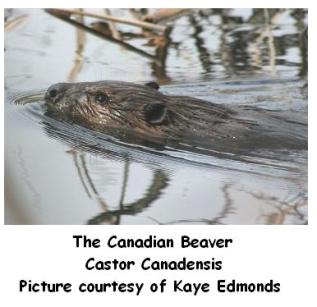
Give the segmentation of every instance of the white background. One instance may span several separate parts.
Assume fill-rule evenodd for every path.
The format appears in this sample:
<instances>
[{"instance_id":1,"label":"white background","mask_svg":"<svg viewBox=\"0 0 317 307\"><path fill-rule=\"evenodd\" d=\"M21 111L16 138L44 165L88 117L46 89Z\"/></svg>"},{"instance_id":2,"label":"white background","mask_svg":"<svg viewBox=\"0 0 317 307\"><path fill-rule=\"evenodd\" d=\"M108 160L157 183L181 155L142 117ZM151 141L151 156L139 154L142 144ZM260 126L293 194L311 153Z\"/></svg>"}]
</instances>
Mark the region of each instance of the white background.
<instances>
[{"instance_id":1,"label":"white background","mask_svg":"<svg viewBox=\"0 0 317 307\"><path fill-rule=\"evenodd\" d=\"M123 306L158 306L162 305L197 306L315 306L317 302L316 277L316 199L316 147L315 143L316 119L316 91L314 87L316 64L316 8L307 1L225 1L172 1L149 2L139 1L133 3L133 7L256 7L309 7L309 65L314 68L309 70L309 226L120 226L1 226L0 233L1 244L0 259L1 264L0 277L1 281L0 290L1 306L90 306L96 304ZM151 294L146 287L138 298L135 294L82 294L76 291L74 286L81 282L110 282L114 280L125 282L143 282L148 285L152 282L157 282L166 277L169 283L176 279L182 279L191 282L209 282L213 287L217 279L235 279L239 282L267 282L271 279L281 284L281 291L277 293L229 293L225 294L219 293L213 288L211 292L194 296L186 293L176 294L167 289L164 294ZM188 235L194 238L233 238L234 242L228 249L109 249L105 247L94 249L75 248L73 234L85 235L103 240L114 234L123 237L146 237L151 234L164 238L173 238L178 243L180 235ZM159 259L180 259L184 256L192 260L203 260L213 257L223 261L223 269L219 271L144 272L136 268L130 271L88 271L83 267L86 259L93 256L105 261L113 258L140 261L147 256ZM74 284L72 293L59 294L27 293L18 293L18 283L20 279L29 279L39 282L44 280L48 282L70 282ZM4 1L4 7L65 7L65 1L19 1ZM125 1L106 2L101 1L67 1L69 7L129 7L132 3ZM3 163L0 168L3 174ZM1 212L3 216L3 203Z\"/></svg>"},{"instance_id":2,"label":"white background","mask_svg":"<svg viewBox=\"0 0 317 307\"><path fill-rule=\"evenodd\" d=\"M144 306L149 303L156 305L167 304L171 306L175 303L187 306L197 303L215 304L225 306L236 304L243 306L299 306L304 303L304 306L316 306L316 294L312 271L315 266L315 255L311 251L316 242L310 227L302 226L236 226L214 227L194 226L190 227L174 226L162 227L154 226L121 226L117 227L83 226L14 226L5 226L2 242L2 261L1 277L3 284L1 288L8 302L4 306L51 306L72 304L78 306L85 306L89 304L114 303L120 306L127 304ZM281 284L281 291L277 293L217 293L214 286L211 292L196 296L186 293L174 294L171 287L163 294L151 294L146 287L139 297L129 293L117 294L82 294L76 291L64 294L18 293L18 283L20 279L53 282L70 282L76 285L82 282L111 282L115 280L119 282L144 282L148 285L152 282L157 282L166 277L169 282L179 278L189 282L209 282L213 287L218 279L234 279L238 282L267 282L271 279ZM75 247L74 234L85 234L92 238L100 238L104 243L109 236L115 234L119 237L139 237L144 238L151 234L164 238L174 238L176 244L182 234L187 234L194 238L233 238L233 243L226 249L110 249L105 246L98 249ZM224 262L221 271L167 271L161 272L143 271L137 267L130 271L87 271L84 266L87 259L92 256L101 260L119 259L140 261L147 256L159 260L180 259L184 256L192 260L205 260L213 257ZM315 305L312 300L308 301L310 296L315 298Z\"/></svg>"}]
</instances>

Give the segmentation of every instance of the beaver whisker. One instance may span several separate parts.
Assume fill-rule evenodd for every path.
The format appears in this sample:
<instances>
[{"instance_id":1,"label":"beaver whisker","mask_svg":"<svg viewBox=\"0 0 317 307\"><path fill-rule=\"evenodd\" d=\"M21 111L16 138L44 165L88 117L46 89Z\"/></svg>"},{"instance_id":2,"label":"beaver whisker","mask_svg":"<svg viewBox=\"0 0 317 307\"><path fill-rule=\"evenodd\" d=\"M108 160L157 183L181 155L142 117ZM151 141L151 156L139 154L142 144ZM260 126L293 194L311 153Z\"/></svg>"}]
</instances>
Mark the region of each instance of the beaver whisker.
<instances>
[{"instance_id":1,"label":"beaver whisker","mask_svg":"<svg viewBox=\"0 0 317 307\"><path fill-rule=\"evenodd\" d=\"M128 123L126 119L123 115L124 114L116 113L111 113L110 116L110 118L121 123L122 124Z\"/></svg>"},{"instance_id":2,"label":"beaver whisker","mask_svg":"<svg viewBox=\"0 0 317 307\"><path fill-rule=\"evenodd\" d=\"M90 109L87 105L80 105L81 112L85 114L86 115L87 115L91 114Z\"/></svg>"},{"instance_id":3,"label":"beaver whisker","mask_svg":"<svg viewBox=\"0 0 317 307\"><path fill-rule=\"evenodd\" d=\"M136 108L129 108L125 107L125 108L116 107L112 106L111 109L117 111L121 111L125 112L129 111L131 112L136 111Z\"/></svg>"}]
</instances>

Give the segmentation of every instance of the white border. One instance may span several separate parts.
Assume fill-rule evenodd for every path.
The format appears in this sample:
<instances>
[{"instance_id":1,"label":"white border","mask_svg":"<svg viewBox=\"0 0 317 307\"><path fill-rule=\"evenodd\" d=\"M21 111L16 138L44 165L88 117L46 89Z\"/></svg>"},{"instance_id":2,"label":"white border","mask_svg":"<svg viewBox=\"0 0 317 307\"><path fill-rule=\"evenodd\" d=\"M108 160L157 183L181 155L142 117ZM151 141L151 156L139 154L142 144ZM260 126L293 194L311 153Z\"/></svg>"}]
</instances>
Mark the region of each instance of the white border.
<instances>
[{"instance_id":1,"label":"white border","mask_svg":"<svg viewBox=\"0 0 317 307\"><path fill-rule=\"evenodd\" d=\"M316 203L316 138L314 134L316 130L316 88L314 84L316 74L315 69L309 69L309 226L214 226L210 227L202 226L122 226L118 227L68 226L0 226L1 249L0 260L3 267L1 271L1 287L6 286L6 291L0 290L4 295L0 298L7 303L3 306L21 304L28 306L42 306L74 304L78 306L101 302L108 304L115 303L120 306L124 304L146 306L150 303L156 305L164 303L169 305L180 304L186 306L204 303L226 306L238 305L251 306L283 305L288 306L297 306L303 303L307 306L314 306L315 295L313 274L316 268L316 252L314 248L316 243L316 220L317 214ZM94 254L94 251L78 250L72 248L70 235L79 233L103 237L115 232L123 234L141 234L157 232L163 236L172 235L176 238L178 233L186 233L195 236L221 236L234 237L237 245L230 254L226 255L227 263L236 261L236 265L233 269L241 280L254 271L259 273L259 279L269 271L278 279L282 279L285 285L290 285L285 293L275 297L251 295L243 297L234 295L222 297L216 296L199 297L155 296L138 299L120 296L98 298L79 296L70 297L38 296L25 296L15 295L12 291L12 282L26 274L30 274L30 278L41 275L48 276L54 275L54 271L61 271L61 279L76 278L84 273L76 263L83 255ZM209 4L205 1L168 1L164 0L159 2L159 7L203 7L211 5L217 7L309 7L309 55L309 67L316 68L316 37L315 33L317 16L315 6L311 1L225 1L213 1ZM118 0L114 2L94 1L27 1L1 1L4 7L69 7L101 7L131 7L131 2ZM158 7L157 3L144 1L133 2L133 7ZM280 262L282 269L273 262L275 256ZM3 131L1 137L2 150L1 157L3 162ZM1 203L0 215L3 221L3 203ZM127 251L130 257L137 255L134 251ZM3 176L1 176L2 187L1 192L3 201ZM49 262L49 267L45 269L43 261ZM57 255L64 255L64 263ZM3 120L3 104L2 102L1 115ZM196 252L198 258L203 252ZM3 175L3 163L0 169ZM74 270L69 272L69 266ZM238 260L241 256L242 264ZM3 85L3 73L1 79ZM3 90L1 96L3 102ZM140 272L137 276L141 278Z\"/></svg>"}]
</instances>

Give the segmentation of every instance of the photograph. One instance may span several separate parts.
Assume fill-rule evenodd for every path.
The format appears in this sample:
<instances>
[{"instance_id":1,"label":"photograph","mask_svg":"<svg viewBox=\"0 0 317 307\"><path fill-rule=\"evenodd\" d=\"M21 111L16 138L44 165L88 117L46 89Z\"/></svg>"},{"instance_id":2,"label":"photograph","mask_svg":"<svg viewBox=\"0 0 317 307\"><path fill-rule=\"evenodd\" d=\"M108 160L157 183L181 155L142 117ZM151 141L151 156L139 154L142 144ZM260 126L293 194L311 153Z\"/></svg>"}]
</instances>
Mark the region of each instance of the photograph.
<instances>
[{"instance_id":1,"label":"photograph","mask_svg":"<svg viewBox=\"0 0 317 307\"><path fill-rule=\"evenodd\" d=\"M4 16L4 225L283 225L308 225L308 9L303 8L31 8L5 8Z\"/></svg>"}]
</instances>

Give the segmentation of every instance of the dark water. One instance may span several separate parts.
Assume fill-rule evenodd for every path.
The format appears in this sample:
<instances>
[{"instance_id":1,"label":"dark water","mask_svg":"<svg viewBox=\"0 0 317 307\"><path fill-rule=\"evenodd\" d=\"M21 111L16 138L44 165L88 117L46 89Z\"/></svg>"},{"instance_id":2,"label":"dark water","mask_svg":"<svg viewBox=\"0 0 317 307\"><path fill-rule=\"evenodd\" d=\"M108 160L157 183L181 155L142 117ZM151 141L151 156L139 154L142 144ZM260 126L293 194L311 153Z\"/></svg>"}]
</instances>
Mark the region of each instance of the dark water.
<instances>
[{"instance_id":1,"label":"dark water","mask_svg":"<svg viewBox=\"0 0 317 307\"><path fill-rule=\"evenodd\" d=\"M305 34L307 15L304 10L285 10L217 9L190 12L168 23L172 27L165 36L148 32L143 34L137 27L117 25L123 44L114 43L109 37L102 37L39 10L18 10L6 11L7 21L16 21L5 32L5 88L7 100L5 106L5 223L10 224L130 224L307 224L307 150L284 150L262 153L261 157L203 154L171 148L158 149L125 143L110 136L48 118L43 111L43 91L53 83L64 81L92 81L108 79L142 83L152 80L159 82L164 93L197 97L221 104L230 104L234 106L250 106L307 117L307 38ZM111 10L112 15L130 18L139 13L126 10ZM85 26L92 26L93 18L85 18Z\"/></svg>"}]
</instances>

